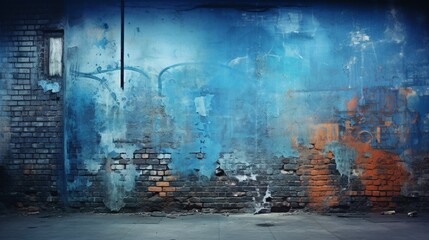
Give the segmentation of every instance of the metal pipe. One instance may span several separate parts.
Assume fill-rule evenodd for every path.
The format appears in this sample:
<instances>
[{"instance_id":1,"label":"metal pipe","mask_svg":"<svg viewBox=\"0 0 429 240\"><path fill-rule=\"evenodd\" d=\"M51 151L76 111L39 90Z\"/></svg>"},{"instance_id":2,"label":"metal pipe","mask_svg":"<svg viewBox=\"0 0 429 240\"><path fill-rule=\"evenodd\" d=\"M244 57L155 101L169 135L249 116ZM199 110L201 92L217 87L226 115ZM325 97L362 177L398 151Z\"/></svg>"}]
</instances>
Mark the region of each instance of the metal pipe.
<instances>
[{"instance_id":1,"label":"metal pipe","mask_svg":"<svg viewBox=\"0 0 429 240\"><path fill-rule=\"evenodd\" d=\"M121 0L121 44L120 49L121 47L120 65L121 65L120 70L120 85L123 90L124 88L124 49L124 10L125 6L124 1L126 0Z\"/></svg>"}]
</instances>

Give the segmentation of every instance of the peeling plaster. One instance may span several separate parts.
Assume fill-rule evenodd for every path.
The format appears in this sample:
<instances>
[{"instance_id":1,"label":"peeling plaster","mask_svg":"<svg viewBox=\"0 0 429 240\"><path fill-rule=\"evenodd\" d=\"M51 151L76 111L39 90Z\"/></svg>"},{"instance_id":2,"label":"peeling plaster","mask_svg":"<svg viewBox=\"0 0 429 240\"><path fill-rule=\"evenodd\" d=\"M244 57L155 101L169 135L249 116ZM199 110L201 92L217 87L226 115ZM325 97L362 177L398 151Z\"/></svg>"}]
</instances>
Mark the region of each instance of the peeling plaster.
<instances>
[{"instance_id":1,"label":"peeling plaster","mask_svg":"<svg viewBox=\"0 0 429 240\"><path fill-rule=\"evenodd\" d=\"M106 196L104 199L104 205L112 211L118 211L125 206L124 199L130 191L132 191L135 187L135 178L139 176L139 171L137 171L135 165L129 164L126 169L113 171L106 171L103 177L104 178L104 182L106 189ZM107 163L110 164L110 161Z\"/></svg>"},{"instance_id":2,"label":"peeling plaster","mask_svg":"<svg viewBox=\"0 0 429 240\"><path fill-rule=\"evenodd\" d=\"M262 202L256 202L255 196L253 199L255 202L255 214L260 213L269 212L271 207L271 204L269 200L267 199L271 198L271 193L270 188L271 187L267 186L267 191L266 189L265 194L262 199ZM257 189L257 192L259 198L260 196L259 189Z\"/></svg>"},{"instance_id":3,"label":"peeling plaster","mask_svg":"<svg viewBox=\"0 0 429 240\"><path fill-rule=\"evenodd\" d=\"M240 182L246 181L250 180L255 181L257 180L256 176L257 178L258 174L255 174L251 173L250 176L244 175L234 175L233 177L237 178L239 181Z\"/></svg>"},{"instance_id":4,"label":"peeling plaster","mask_svg":"<svg viewBox=\"0 0 429 240\"><path fill-rule=\"evenodd\" d=\"M51 93L56 93L60 92L61 88L59 83L54 81L44 80L40 80L39 82L38 80L38 85L42 88L45 93L49 91L53 92Z\"/></svg>"},{"instance_id":5,"label":"peeling plaster","mask_svg":"<svg viewBox=\"0 0 429 240\"><path fill-rule=\"evenodd\" d=\"M211 109L211 102L214 95L206 95L208 96L204 96L196 97L194 100L196 111L200 116L206 117L209 113Z\"/></svg>"},{"instance_id":6,"label":"peeling plaster","mask_svg":"<svg viewBox=\"0 0 429 240\"><path fill-rule=\"evenodd\" d=\"M353 171L354 165L355 160L357 156L357 152L354 149L347 146L334 141L325 145L325 151L330 151L334 154L334 158L336 163L336 167L340 174L346 176L350 179L352 173L357 171Z\"/></svg>"},{"instance_id":7,"label":"peeling plaster","mask_svg":"<svg viewBox=\"0 0 429 240\"><path fill-rule=\"evenodd\" d=\"M252 167L247 156L245 152L236 150L234 152L228 153L222 153L221 156L218 160L218 161L228 176L232 176L236 178L241 182L241 181L252 180L256 180L256 175L252 173ZM239 169L243 169L244 167L248 173L249 172L250 176L246 175L236 174L241 170Z\"/></svg>"},{"instance_id":8,"label":"peeling plaster","mask_svg":"<svg viewBox=\"0 0 429 240\"><path fill-rule=\"evenodd\" d=\"M350 46L355 46L360 45L362 44L370 41L370 37L366 34L364 32L358 31L354 31L356 32L350 32Z\"/></svg>"}]
</instances>

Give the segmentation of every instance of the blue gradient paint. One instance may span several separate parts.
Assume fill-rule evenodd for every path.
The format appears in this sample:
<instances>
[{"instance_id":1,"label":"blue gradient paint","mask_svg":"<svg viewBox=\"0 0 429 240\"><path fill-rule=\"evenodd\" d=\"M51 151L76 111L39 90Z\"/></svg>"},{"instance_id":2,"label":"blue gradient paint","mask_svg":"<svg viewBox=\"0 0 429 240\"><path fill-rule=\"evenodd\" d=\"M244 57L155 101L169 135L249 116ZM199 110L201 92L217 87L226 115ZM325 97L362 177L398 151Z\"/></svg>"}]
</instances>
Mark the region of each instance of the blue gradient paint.
<instances>
[{"instance_id":1,"label":"blue gradient paint","mask_svg":"<svg viewBox=\"0 0 429 240\"><path fill-rule=\"evenodd\" d=\"M339 137L327 145L338 157L340 172L346 176L355 153L340 142L347 122L361 131L354 134L357 140L367 136L372 147L396 152L399 156L410 147L418 154L427 152L429 120L428 63L428 34L423 22L406 15L401 9L387 7L354 9L342 6L278 7L259 12L228 8L211 8L163 7L155 3L147 4L132 1L125 9L125 87L122 91L119 86L119 7L113 3L101 5L95 10L80 4L69 12L70 23L65 32L67 75L66 95L67 99L66 126L67 155L66 164L68 169L76 164L97 173L103 159L122 153L131 154L140 148L151 148L172 154L172 162L169 167L176 175L197 173L206 177L213 176L218 161L226 154L240 163L247 163L250 169L255 161L269 161L275 157L299 157L297 145L310 146L314 127L322 123L339 124ZM400 92L407 87L415 90L416 96L403 97ZM347 109L347 105L354 98L358 99L355 109Z\"/></svg>"}]
</instances>

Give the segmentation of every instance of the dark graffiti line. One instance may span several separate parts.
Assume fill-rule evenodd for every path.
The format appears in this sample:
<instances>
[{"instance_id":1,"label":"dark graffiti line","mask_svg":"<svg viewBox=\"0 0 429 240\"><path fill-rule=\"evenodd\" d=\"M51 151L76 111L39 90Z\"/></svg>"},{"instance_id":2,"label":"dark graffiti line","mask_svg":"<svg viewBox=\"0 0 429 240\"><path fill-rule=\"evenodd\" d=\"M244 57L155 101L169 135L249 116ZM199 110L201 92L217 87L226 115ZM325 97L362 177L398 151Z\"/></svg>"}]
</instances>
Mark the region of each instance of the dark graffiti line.
<instances>
[{"instance_id":1,"label":"dark graffiti line","mask_svg":"<svg viewBox=\"0 0 429 240\"><path fill-rule=\"evenodd\" d=\"M121 0L121 45L120 50L121 56L120 60L121 64L120 69L120 85L123 91L124 89L124 26L124 4L125 0Z\"/></svg>"},{"instance_id":2,"label":"dark graffiti line","mask_svg":"<svg viewBox=\"0 0 429 240\"><path fill-rule=\"evenodd\" d=\"M120 67L116 67L118 68L113 68L102 70L98 70L91 72L84 73L82 72L74 71L74 73L94 75L104 73L116 71L119 71L120 69ZM147 78L148 80L149 78L149 76L142 70L138 68L134 67L127 66L123 68L126 70L137 72L141 74Z\"/></svg>"},{"instance_id":3,"label":"dark graffiti line","mask_svg":"<svg viewBox=\"0 0 429 240\"><path fill-rule=\"evenodd\" d=\"M109 86L106 79L104 78L100 78L94 75L105 73L122 70L120 69L122 68L113 68L111 69L100 70L98 68L96 71L87 73L76 71L72 71L72 72L75 76L76 77L80 77L92 79L97 81L108 90L113 99L118 106L120 104L114 92ZM137 72L149 79L149 76L143 71L137 68L128 66L123 69L127 70Z\"/></svg>"},{"instance_id":4,"label":"dark graffiti line","mask_svg":"<svg viewBox=\"0 0 429 240\"><path fill-rule=\"evenodd\" d=\"M206 62L183 62L185 63L180 63L171 65L166 67L159 73L158 78L158 95L161 96L162 96L162 78L163 74L169 70L174 68L177 67L193 65L215 65L219 67L225 68L229 70L231 70L233 69L229 66L221 64L218 64Z\"/></svg>"},{"instance_id":5,"label":"dark graffiti line","mask_svg":"<svg viewBox=\"0 0 429 240\"><path fill-rule=\"evenodd\" d=\"M97 77L91 74L78 72L74 72L74 73L76 77L80 77L92 79L100 82L100 84L106 88L109 92L116 104L118 105L120 104L118 100L117 99L116 95L109 86L106 79Z\"/></svg>"}]
</instances>

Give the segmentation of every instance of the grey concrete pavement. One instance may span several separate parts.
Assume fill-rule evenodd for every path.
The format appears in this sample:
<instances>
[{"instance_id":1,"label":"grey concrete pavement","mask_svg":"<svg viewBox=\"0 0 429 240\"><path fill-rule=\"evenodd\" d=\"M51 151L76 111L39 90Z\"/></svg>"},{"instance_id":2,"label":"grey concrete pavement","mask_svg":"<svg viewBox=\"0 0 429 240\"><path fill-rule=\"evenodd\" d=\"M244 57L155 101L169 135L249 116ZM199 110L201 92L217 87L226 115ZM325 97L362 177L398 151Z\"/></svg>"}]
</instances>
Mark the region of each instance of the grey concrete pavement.
<instances>
[{"instance_id":1,"label":"grey concrete pavement","mask_svg":"<svg viewBox=\"0 0 429 240\"><path fill-rule=\"evenodd\" d=\"M22 240L29 239L33 240L42 239L46 240L97 239L169 240L232 240L236 239L257 240L316 239L345 239L349 240L366 239L380 240L385 239L429 239L429 217L422 215L415 218L409 218L405 214L387 215L368 214L364 215L322 215L303 213L298 214L276 213L255 215L247 214L234 214L229 216L218 214L197 214L182 216L173 214L165 217L154 217L143 214L91 214L87 213L69 214L41 214L26 216L16 214L0 216L0 240Z\"/></svg>"}]
</instances>

